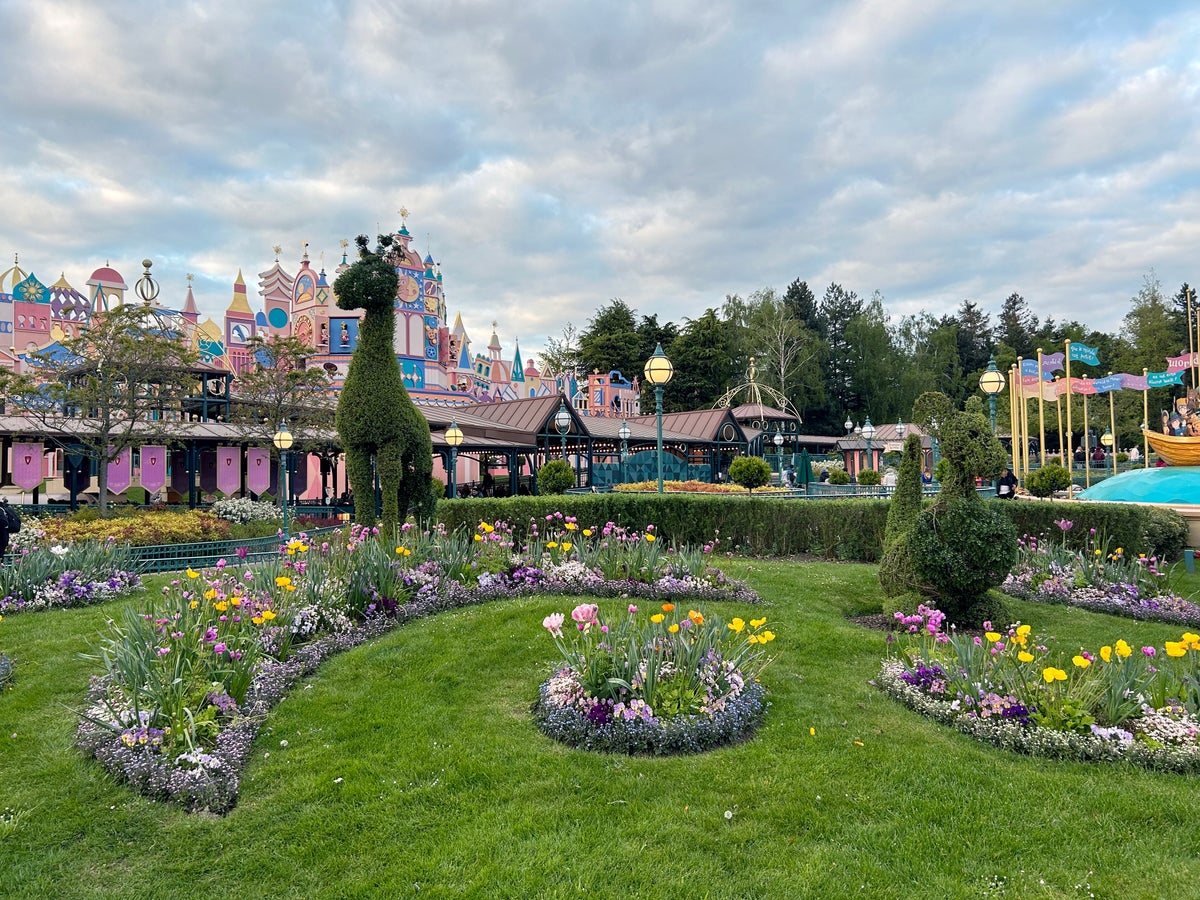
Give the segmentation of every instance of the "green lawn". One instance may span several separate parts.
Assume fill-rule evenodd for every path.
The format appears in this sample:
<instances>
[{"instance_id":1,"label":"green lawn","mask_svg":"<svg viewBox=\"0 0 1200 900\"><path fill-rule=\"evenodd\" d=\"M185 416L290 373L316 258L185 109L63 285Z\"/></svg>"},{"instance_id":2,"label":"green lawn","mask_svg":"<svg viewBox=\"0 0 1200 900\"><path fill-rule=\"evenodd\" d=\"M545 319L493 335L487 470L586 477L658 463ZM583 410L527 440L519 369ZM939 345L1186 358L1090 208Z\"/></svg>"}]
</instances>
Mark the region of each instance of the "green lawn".
<instances>
[{"instance_id":1,"label":"green lawn","mask_svg":"<svg viewBox=\"0 0 1200 900\"><path fill-rule=\"evenodd\" d=\"M194 816L135 797L72 748L73 716L94 665L78 657L116 607L7 616L0 628L0 646L19 662L16 688L0 697L0 807L15 811L15 825L0 824L0 894L9 897L351 897L355 896L512 897L1180 897L1200 894L1196 779L1022 757L993 750L931 723L884 698L869 684L885 646L883 635L856 627L845 616L880 609L874 568L867 565L739 562L730 567L765 595L777 658L765 675L773 704L766 727L748 744L696 757L661 759L599 756L561 748L531 727L527 711L555 655L540 619L577 601L541 598L466 609L423 620L334 659L274 711L262 731L237 807L228 817ZM1014 615L1069 648L1126 638L1135 647L1178 635L1180 629L1095 615L1072 609L1013 603ZM726 607L725 615L760 612Z\"/></svg>"}]
</instances>

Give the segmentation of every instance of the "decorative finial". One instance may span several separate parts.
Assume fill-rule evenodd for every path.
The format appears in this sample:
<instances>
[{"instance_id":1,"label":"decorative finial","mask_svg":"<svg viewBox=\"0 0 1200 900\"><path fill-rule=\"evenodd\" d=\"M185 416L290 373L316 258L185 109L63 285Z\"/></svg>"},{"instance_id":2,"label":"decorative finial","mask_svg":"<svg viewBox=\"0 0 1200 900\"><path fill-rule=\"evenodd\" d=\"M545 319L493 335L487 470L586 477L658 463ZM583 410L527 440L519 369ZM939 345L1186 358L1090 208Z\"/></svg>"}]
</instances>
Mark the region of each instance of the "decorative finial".
<instances>
[{"instance_id":1,"label":"decorative finial","mask_svg":"<svg viewBox=\"0 0 1200 900\"><path fill-rule=\"evenodd\" d=\"M282 251L282 246L277 244L273 246L273 251L277 260L274 261L278 262L278 258Z\"/></svg>"},{"instance_id":2,"label":"decorative finial","mask_svg":"<svg viewBox=\"0 0 1200 900\"><path fill-rule=\"evenodd\" d=\"M190 272L186 274L186 279L189 285L193 282L195 278L194 274Z\"/></svg>"},{"instance_id":3,"label":"decorative finial","mask_svg":"<svg viewBox=\"0 0 1200 900\"><path fill-rule=\"evenodd\" d=\"M409 214L409 210L405 206L401 206L398 212L402 218L402 225L404 224L406 219Z\"/></svg>"},{"instance_id":4,"label":"decorative finial","mask_svg":"<svg viewBox=\"0 0 1200 900\"><path fill-rule=\"evenodd\" d=\"M303 240L302 245L302 259L307 260L308 258L308 250L309 242Z\"/></svg>"},{"instance_id":5,"label":"decorative finial","mask_svg":"<svg viewBox=\"0 0 1200 900\"><path fill-rule=\"evenodd\" d=\"M348 247L349 241L343 238L339 242L340 247L344 250Z\"/></svg>"}]
</instances>

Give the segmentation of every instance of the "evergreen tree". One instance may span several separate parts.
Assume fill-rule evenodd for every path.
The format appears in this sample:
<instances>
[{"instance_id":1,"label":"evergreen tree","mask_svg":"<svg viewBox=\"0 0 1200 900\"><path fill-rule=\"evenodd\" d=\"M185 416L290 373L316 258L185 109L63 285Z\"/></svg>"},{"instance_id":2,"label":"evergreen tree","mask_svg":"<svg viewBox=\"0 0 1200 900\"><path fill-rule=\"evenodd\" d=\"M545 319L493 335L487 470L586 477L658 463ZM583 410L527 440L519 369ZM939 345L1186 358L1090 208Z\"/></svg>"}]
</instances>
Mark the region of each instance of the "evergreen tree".
<instances>
[{"instance_id":1,"label":"evergreen tree","mask_svg":"<svg viewBox=\"0 0 1200 900\"><path fill-rule=\"evenodd\" d=\"M733 369L731 350L726 329L714 309L708 308L700 318L689 321L666 353L674 365L675 374L664 393L664 408L670 411L693 410L711 407L728 388ZM649 408L647 398L643 396L643 408Z\"/></svg>"},{"instance_id":2,"label":"evergreen tree","mask_svg":"<svg viewBox=\"0 0 1200 900\"><path fill-rule=\"evenodd\" d=\"M1027 358L1034 356L1036 349L1035 336L1038 326L1038 319L1029 310L1026 300L1021 294L1014 292L1004 300L999 316L995 337L1012 349L1015 355Z\"/></svg>"},{"instance_id":3,"label":"evergreen tree","mask_svg":"<svg viewBox=\"0 0 1200 900\"><path fill-rule=\"evenodd\" d=\"M620 371L627 377L641 372L645 360L641 355L641 343L636 324L635 313L621 298L614 298L598 311L589 323L588 329L579 335L579 362L582 373Z\"/></svg>"},{"instance_id":4,"label":"evergreen tree","mask_svg":"<svg viewBox=\"0 0 1200 900\"><path fill-rule=\"evenodd\" d=\"M906 438L895 490L889 504L883 551L878 574L881 586L887 599L915 590L917 581L908 544L908 537L921 511L923 496L922 470L923 454L920 435L910 433Z\"/></svg>"}]
</instances>

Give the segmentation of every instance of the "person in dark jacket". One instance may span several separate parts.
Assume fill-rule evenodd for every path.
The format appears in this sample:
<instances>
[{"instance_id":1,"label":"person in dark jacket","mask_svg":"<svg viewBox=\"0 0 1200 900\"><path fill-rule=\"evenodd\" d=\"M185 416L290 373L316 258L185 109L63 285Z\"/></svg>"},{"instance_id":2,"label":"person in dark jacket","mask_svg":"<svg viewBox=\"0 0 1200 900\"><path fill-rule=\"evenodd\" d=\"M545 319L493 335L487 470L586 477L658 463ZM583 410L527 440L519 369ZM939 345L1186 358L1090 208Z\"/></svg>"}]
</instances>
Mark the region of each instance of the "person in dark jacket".
<instances>
[{"instance_id":1,"label":"person in dark jacket","mask_svg":"<svg viewBox=\"0 0 1200 900\"><path fill-rule=\"evenodd\" d=\"M1010 500L1014 497L1018 483L1017 479L1010 469L1006 467L997 482L996 490L998 499Z\"/></svg>"}]
</instances>

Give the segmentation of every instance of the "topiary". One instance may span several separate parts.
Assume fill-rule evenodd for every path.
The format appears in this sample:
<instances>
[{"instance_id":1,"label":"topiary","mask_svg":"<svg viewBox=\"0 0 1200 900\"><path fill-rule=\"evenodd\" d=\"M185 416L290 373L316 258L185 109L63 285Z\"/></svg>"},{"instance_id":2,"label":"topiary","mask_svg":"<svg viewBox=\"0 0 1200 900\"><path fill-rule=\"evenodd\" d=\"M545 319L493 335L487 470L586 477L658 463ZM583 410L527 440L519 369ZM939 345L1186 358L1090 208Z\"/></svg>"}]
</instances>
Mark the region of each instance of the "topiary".
<instances>
[{"instance_id":1,"label":"topiary","mask_svg":"<svg viewBox=\"0 0 1200 900\"><path fill-rule=\"evenodd\" d=\"M879 472L874 469L864 469L858 472L857 480L860 485L873 486L878 486L881 482L881 477Z\"/></svg>"},{"instance_id":2,"label":"topiary","mask_svg":"<svg viewBox=\"0 0 1200 900\"><path fill-rule=\"evenodd\" d=\"M1026 477L1025 484L1027 490L1036 497L1048 497L1059 491L1065 490L1070 487L1072 480L1071 473L1061 465L1053 464L1047 464L1033 471Z\"/></svg>"},{"instance_id":3,"label":"topiary","mask_svg":"<svg viewBox=\"0 0 1200 900\"><path fill-rule=\"evenodd\" d=\"M921 591L956 624L974 626L981 624L980 610L987 606L986 597L989 589L1001 583L1016 563L1017 534L1007 513L977 499L955 498L938 504L918 516L908 537L913 569Z\"/></svg>"},{"instance_id":4,"label":"topiary","mask_svg":"<svg viewBox=\"0 0 1200 900\"><path fill-rule=\"evenodd\" d=\"M829 483L836 485L846 485L850 484L850 477L848 473L841 469L832 469L829 474Z\"/></svg>"},{"instance_id":5,"label":"topiary","mask_svg":"<svg viewBox=\"0 0 1200 900\"><path fill-rule=\"evenodd\" d=\"M557 458L545 464L537 471L538 494L545 495L562 494L575 485L575 473L567 462Z\"/></svg>"},{"instance_id":6,"label":"topiary","mask_svg":"<svg viewBox=\"0 0 1200 900\"><path fill-rule=\"evenodd\" d=\"M923 492L921 476L923 455L920 436L910 433L906 439L897 479L896 488L890 500L884 540L884 548L879 568L878 577L886 598L896 597L913 590L916 582L909 546L908 536L921 511Z\"/></svg>"},{"instance_id":7,"label":"topiary","mask_svg":"<svg viewBox=\"0 0 1200 900\"><path fill-rule=\"evenodd\" d=\"M748 456L742 456L732 461L729 470L730 480L752 492L754 488L763 486L769 483L771 475L770 465L760 457Z\"/></svg>"}]
</instances>

